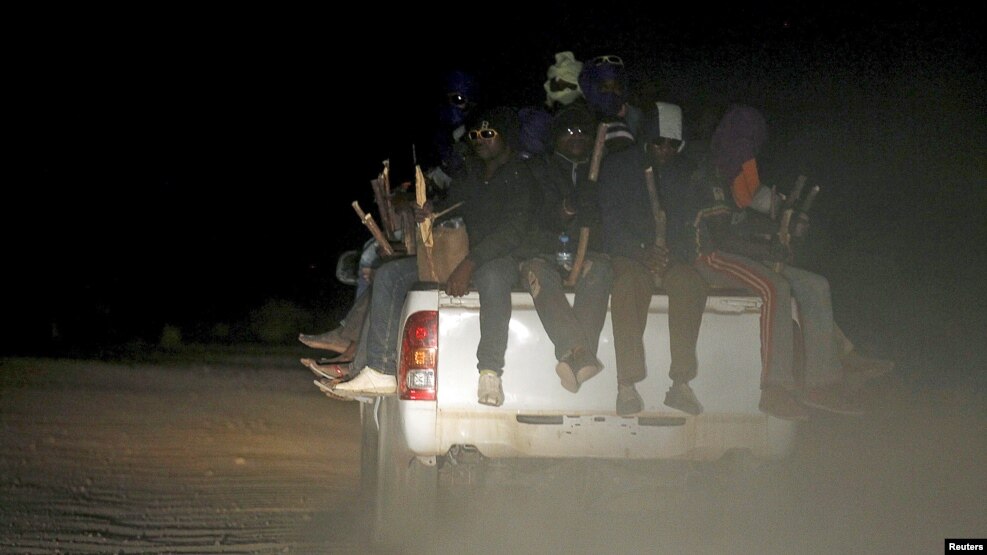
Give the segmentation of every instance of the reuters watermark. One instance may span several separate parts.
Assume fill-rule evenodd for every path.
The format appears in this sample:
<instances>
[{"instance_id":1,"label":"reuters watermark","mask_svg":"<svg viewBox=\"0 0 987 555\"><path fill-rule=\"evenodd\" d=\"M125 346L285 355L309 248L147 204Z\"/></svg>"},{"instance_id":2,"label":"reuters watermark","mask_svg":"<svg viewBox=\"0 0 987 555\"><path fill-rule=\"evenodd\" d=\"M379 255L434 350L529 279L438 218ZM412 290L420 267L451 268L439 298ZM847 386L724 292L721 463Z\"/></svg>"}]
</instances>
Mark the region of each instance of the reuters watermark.
<instances>
[{"instance_id":1,"label":"reuters watermark","mask_svg":"<svg viewBox=\"0 0 987 555\"><path fill-rule=\"evenodd\" d=\"M985 548L986 539L944 539L944 553L965 552L982 552L987 551Z\"/></svg>"}]
</instances>

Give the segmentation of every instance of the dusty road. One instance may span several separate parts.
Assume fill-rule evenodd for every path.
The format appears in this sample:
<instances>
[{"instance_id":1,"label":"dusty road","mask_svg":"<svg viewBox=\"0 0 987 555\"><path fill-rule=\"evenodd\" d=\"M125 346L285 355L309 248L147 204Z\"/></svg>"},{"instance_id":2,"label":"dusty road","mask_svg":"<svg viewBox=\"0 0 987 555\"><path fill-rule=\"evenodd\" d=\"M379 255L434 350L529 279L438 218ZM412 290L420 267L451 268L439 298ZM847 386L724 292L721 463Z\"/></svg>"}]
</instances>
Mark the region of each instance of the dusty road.
<instances>
[{"instance_id":1,"label":"dusty road","mask_svg":"<svg viewBox=\"0 0 987 555\"><path fill-rule=\"evenodd\" d=\"M331 402L313 387L308 370L260 365L133 366L83 362L7 360L0 367L4 386L0 395L0 553L275 553L364 552L357 524L359 414L354 403Z\"/></svg>"},{"instance_id":2,"label":"dusty road","mask_svg":"<svg viewBox=\"0 0 987 555\"><path fill-rule=\"evenodd\" d=\"M267 363L261 360L222 364L136 365L66 361L9 359L0 361L0 553L367 553L358 507L359 419L355 404L330 401L316 390L307 371L290 360ZM642 497L664 497L644 511L625 504L595 505L589 513L510 491L520 505L500 508L500 517L474 518L459 514L457 530L446 530L442 543L450 552L705 553L942 553L944 537L987 537L987 429L982 392L959 389L927 391L894 379L885 381L870 401L871 414L854 421L821 419L806 426L792 460L762 472L755 488L706 481L704 486L658 484ZM619 479L602 465L579 471L584 500ZM496 525L471 536L468 526Z\"/></svg>"}]
</instances>

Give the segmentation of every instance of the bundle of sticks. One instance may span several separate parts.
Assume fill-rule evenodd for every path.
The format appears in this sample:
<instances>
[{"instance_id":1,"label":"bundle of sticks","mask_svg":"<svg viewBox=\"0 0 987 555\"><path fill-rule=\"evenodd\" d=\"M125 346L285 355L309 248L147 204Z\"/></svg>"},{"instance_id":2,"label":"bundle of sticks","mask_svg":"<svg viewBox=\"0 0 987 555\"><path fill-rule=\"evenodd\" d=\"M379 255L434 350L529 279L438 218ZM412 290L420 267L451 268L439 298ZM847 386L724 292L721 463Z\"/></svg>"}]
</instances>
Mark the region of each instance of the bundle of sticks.
<instances>
[{"instance_id":1,"label":"bundle of sticks","mask_svg":"<svg viewBox=\"0 0 987 555\"><path fill-rule=\"evenodd\" d=\"M370 180L383 229L377 223L372 214L365 212L359 205L358 201L354 201L352 205L360 220L368 229L378 244L381 253L388 256L395 255L395 249L392 243L399 243L404 253L409 254L415 254L414 220L413 215L406 210L397 211L393 199L395 191L391 189L389 160L384 160L383 169L376 179ZM420 179L421 170L415 167Z\"/></svg>"},{"instance_id":2,"label":"bundle of sticks","mask_svg":"<svg viewBox=\"0 0 987 555\"><path fill-rule=\"evenodd\" d=\"M807 232L809 220L808 214L821 188L817 185L813 186L799 205L798 204L807 180L806 176L800 175L788 196L777 195L773 188L771 197L770 216L772 220L780 220L777 235L778 241L791 253L794 247L793 241L801 238ZM781 271L784 267L784 262L777 261L770 264L775 271ZM780 197L782 201L781 212L779 219L777 201Z\"/></svg>"}]
</instances>

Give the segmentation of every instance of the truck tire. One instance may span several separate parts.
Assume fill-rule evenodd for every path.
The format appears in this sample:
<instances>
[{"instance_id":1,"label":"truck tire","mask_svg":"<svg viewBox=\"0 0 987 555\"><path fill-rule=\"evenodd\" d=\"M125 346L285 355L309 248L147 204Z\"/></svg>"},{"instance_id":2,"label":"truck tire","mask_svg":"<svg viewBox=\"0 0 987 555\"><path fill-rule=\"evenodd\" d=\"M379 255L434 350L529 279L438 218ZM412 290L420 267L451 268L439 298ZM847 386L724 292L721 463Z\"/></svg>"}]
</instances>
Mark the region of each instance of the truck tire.
<instances>
[{"instance_id":1,"label":"truck tire","mask_svg":"<svg viewBox=\"0 0 987 555\"><path fill-rule=\"evenodd\" d=\"M378 474L378 450L379 436L375 414L375 403L366 403L360 402L361 428L360 477L360 496L363 522L372 522L373 516L373 509L376 497Z\"/></svg>"},{"instance_id":2,"label":"truck tire","mask_svg":"<svg viewBox=\"0 0 987 555\"><path fill-rule=\"evenodd\" d=\"M433 538L435 520L438 482L437 466L423 463L409 450L401 429L398 414L398 400L392 396L381 400L378 416L380 426L378 437L377 475L371 522L371 542L374 546L386 549L398 549L405 552L412 546L425 545Z\"/></svg>"}]
</instances>

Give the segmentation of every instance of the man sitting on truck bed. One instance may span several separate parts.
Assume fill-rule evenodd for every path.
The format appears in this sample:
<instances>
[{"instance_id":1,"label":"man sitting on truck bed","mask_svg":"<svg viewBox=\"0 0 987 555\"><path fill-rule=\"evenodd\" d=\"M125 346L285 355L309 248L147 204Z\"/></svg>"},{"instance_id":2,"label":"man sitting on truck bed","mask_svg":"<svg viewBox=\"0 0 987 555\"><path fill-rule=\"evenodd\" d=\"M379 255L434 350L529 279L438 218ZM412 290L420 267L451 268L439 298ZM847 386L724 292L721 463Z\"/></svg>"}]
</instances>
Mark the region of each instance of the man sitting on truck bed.
<instances>
[{"instance_id":1,"label":"man sitting on truck bed","mask_svg":"<svg viewBox=\"0 0 987 555\"><path fill-rule=\"evenodd\" d=\"M687 163L676 156L682 145L681 110L677 105L659 102L644 120L640 140L636 145L608 154L601 169L601 206L608 250L611 255L615 276L611 302L618 385L616 412L620 415L630 415L642 411L643 401L634 385L646 377L647 372L643 339L649 308L657 279L669 297L668 319L671 361L669 373L672 384L665 397L665 405L695 415L704 410L688 383L697 375L696 345L707 298L707 284L691 265L695 257L693 220L702 203L691 185ZM656 219L645 177L646 168L652 169L661 207L667 217L664 230Z\"/></svg>"},{"instance_id":2,"label":"man sitting on truck bed","mask_svg":"<svg viewBox=\"0 0 987 555\"><path fill-rule=\"evenodd\" d=\"M475 157L467 160L467 174L461 179L454 179L442 206L451 206L464 202L450 216L462 216L468 230L470 254L451 272L445 285L446 294L456 297L468 294L471 280L480 296L480 340L477 350L479 376L478 402L498 407L505 400L501 383L511 315L511 291L519 280L518 263L531 255L531 247L524 244L532 207L531 196L535 185L527 166L515 155L519 134L519 123L516 111L500 106L482 114L468 128L468 138ZM417 280L417 264L414 257L386 263L378 270L372 302L367 342L367 364L355 379L337 385L333 390L337 395L353 397L394 394L396 390L397 346L402 305L409 289Z\"/></svg>"},{"instance_id":3,"label":"man sitting on truck bed","mask_svg":"<svg viewBox=\"0 0 987 555\"><path fill-rule=\"evenodd\" d=\"M702 255L695 266L710 285L732 287L741 286L755 291L764 301L761 311L762 387L760 409L779 418L799 421L808 418L806 407L847 415L861 415L861 408L851 401L844 388L828 281L822 276L790 265L792 254L789 246L780 242L773 221L767 220L767 240L758 242L754 222L765 220L754 213L758 193L771 192L760 184L756 161L758 151L768 137L766 123L759 111L747 106L733 106L718 125L711 144L711 160L703 166L704 183L709 195L709 205L698 217ZM790 307L792 297L797 301L803 335L805 366L802 384L794 374L794 341Z\"/></svg>"},{"instance_id":4,"label":"man sitting on truck bed","mask_svg":"<svg viewBox=\"0 0 987 555\"><path fill-rule=\"evenodd\" d=\"M593 143L591 134L595 126L592 116L585 107L575 104L559 111L553 119L551 133L554 150L546 155L532 158L528 162L538 184L541 198L532 225L531 243L540 253L522 263L521 270L525 284L532 296L536 310L548 335L555 347L556 371L564 388L573 393L579 390L580 385L600 372L604 367L596 355L607 312L612 274L609 260L602 253L602 237L599 225L599 204L596 183L588 178L588 165ZM573 271L572 251L560 251L560 243L573 244L581 228L589 229L589 248L581 267L576 270L574 303L570 305L565 295L564 285Z\"/></svg>"}]
</instances>

